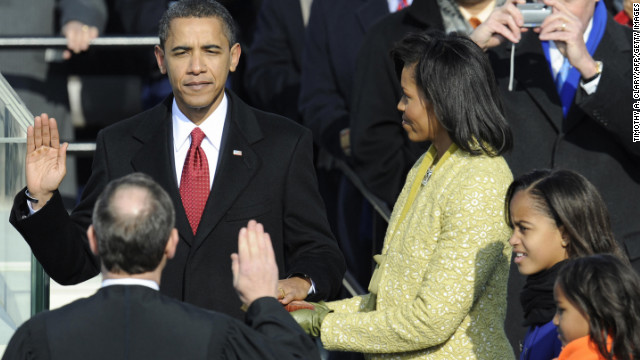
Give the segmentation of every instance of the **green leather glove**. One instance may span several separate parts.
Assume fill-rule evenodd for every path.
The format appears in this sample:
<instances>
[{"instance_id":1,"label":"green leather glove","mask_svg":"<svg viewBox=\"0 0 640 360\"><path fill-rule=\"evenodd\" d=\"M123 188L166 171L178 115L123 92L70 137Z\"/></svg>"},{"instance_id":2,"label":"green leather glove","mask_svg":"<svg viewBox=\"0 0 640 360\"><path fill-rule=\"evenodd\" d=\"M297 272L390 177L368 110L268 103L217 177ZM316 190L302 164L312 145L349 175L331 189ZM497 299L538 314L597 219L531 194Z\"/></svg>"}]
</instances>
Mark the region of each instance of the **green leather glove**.
<instances>
[{"instance_id":1,"label":"green leather glove","mask_svg":"<svg viewBox=\"0 0 640 360\"><path fill-rule=\"evenodd\" d=\"M327 314L334 311L330 309L322 301L318 303L309 302L315 307L315 310L305 309L297 310L290 313L294 319L308 335L315 337L319 337L321 332L321 324Z\"/></svg>"}]
</instances>

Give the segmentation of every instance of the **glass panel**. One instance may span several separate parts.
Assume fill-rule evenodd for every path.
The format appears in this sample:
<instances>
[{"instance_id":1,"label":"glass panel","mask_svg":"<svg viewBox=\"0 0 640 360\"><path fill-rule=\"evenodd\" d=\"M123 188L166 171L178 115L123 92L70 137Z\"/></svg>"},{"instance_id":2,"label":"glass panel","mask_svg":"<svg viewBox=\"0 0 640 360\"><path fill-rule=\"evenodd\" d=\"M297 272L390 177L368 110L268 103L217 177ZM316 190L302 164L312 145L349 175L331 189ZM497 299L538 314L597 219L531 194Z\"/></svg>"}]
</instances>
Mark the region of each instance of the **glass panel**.
<instances>
[{"instance_id":1,"label":"glass panel","mask_svg":"<svg viewBox=\"0 0 640 360\"><path fill-rule=\"evenodd\" d=\"M5 347L16 328L31 316L31 302L31 259L32 255L28 246L17 231L9 224L8 219L14 196L26 183L25 178L24 161L26 150L25 140L27 127L31 124L33 117L0 73L0 170L0 218L0 283L0 355L4 352Z\"/></svg>"}]
</instances>

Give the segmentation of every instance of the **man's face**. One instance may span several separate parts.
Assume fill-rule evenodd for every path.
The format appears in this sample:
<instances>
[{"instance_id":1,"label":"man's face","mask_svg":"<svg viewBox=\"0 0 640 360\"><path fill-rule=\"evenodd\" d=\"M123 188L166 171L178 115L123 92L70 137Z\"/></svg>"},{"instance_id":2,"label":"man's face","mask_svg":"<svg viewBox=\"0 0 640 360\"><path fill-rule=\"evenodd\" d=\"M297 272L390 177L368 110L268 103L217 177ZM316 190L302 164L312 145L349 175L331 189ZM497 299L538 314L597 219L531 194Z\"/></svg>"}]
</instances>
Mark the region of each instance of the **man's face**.
<instances>
[{"instance_id":1,"label":"man's face","mask_svg":"<svg viewBox=\"0 0 640 360\"><path fill-rule=\"evenodd\" d=\"M218 106L223 96L225 85L229 71L235 71L241 53L240 45L236 43L231 48L223 30L223 24L218 18L212 17L205 18L174 18L170 23L168 35L163 49L156 45L155 52L158 65L162 73L168 75L177 104L180 109L192 122L199 124L207 118Z\"/></svg>"}]
</instances>

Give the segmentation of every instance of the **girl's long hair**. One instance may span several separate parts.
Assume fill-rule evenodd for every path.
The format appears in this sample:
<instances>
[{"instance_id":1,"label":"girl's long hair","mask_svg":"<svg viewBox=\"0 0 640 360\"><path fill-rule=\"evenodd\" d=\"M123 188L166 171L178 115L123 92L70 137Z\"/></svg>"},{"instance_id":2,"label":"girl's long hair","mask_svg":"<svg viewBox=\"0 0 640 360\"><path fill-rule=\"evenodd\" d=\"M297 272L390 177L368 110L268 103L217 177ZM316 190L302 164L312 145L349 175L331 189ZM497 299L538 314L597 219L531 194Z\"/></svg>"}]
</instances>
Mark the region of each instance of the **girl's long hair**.
<instances>
[{"instance_id":1,"label":"girl's long hair","mask_svg":"<svg viewBox=\"0 0 640 360\"><path fill-rule=\"evenodd\" d=\"M640 359L640 277L630 266L614 256L607 254L600 254L584 257L579 257L571 260L563 266L558 275L556 283L562 290L566 298L575 306L580 309L588 320L590 338L604 358L611 360L625 360ZM607 344L609 338L611 343Z\"/></svg>"}]
</instances>

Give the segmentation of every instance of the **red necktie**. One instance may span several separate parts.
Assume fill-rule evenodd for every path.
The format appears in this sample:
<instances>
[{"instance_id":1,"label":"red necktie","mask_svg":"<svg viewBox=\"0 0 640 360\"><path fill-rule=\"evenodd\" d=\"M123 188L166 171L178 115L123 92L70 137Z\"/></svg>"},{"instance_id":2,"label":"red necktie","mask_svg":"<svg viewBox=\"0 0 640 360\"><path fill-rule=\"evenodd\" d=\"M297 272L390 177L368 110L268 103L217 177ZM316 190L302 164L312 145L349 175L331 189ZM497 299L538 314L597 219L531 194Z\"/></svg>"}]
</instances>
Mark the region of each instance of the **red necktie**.
<instances>
[{"instance_id":1,"label":"red necktie","mask_svg":"<svg viewBox=\"0 0 640 360\"><path fill-rule=\"evenodd\" d=\"M398 11L403 9L404 8L408 6L408 4L407 0L398 0L398 4L397 9Z\"/></svg>"},{"instance_id":2,"label":"red necktie","mask_svg":"<svg viewBox=\"0 0 640 360\"><path fill-rule=\"evenodd\" d=\"M209 195L210 187L208 162L204 151L200 145L204 139L205 135L200 128L196 127L191 133L191 144L184 165L181 178L180 189L180 194L187 217L194 234L196 233L205 205Z\"/></svg>"}]
</instances>

